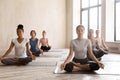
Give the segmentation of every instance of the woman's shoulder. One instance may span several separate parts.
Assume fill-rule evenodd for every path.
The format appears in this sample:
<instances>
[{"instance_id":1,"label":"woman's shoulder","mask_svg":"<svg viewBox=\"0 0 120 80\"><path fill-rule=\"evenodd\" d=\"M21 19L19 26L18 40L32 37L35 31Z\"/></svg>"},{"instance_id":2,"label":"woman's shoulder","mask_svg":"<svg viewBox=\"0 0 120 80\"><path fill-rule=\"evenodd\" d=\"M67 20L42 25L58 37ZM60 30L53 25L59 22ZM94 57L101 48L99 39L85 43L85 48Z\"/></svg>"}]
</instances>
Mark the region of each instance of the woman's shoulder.
<instances>
[{"instance_id":1,"label":"woman's shoulder","mask_svg":"<svg viewBox=\"0 0 120 80\"><path fill-rule=\"evenodd\" d=\"M83 38L85 39L83 40L87 43L90 43L91 42L90 39Z\"/></svg>"},{"instance_id":2,"label":"woman's shoulder","mask_svg":"<svg viewBox=\"0 0 120 80\"><path fill-rule=\"evenodd\" d=\"M16 38L14 38L13 37L12 42L14 42L18 39Z\"/></svg>"},{"instance_id":3,"label":"woman's shoulder","mask_svg":"<svg viewBox=\"0 0 120 80\"><path fill-rule=\"evenodd\" d=\"M29 38L24 38L25 43L26 42L29 42Z\"/></svg>"},{"instance_id":4,"label":"woman's shoulder","mask_svg":"<svg viewBox=\"0 0 120 80\"><path fill-rule=\"evenodd\" d=\"M37 38L35 38L35 40L40 40Z\"/></svg>"},{"instance_id":5,"label":"woman's shoulder","mask_svg":"<svg viewBox=\"0 0 120 80\"><path fill-rule=\"evenodd\" d=\"M84 38L83 41L90 41L90 39Z\"/></svg>"},{"instance_id":6,"label":"woman's shoulder","mask_svg":"<svg viewBox=\"0 0 120 80\"><path fill-rule=\"evenodd\" d=\"M76 42L77 41L77 37L76 39L71 40L71 42Z\"/></svg>"},{"instance_id":7,"label":"woman's shoulder","mask_svg":"<svg viewBox=\"0 0 120 80\"><path fill-rule=\"evenodd\" d=\"M41 41L43 38L40 38Z\"/></svg>"},{"instance_id":8,"label":"woman's shoulder","mask_svg":"<svg viewBox=\"0 0 120 80\"><path fill-rule=\"evenodd\" d=\"M76 39L70 40L73 42L74 42L78 41L77 37ZM85 39L81 40L82 41L89 41L89 39L83 38Z\"/></svg>"}]
</instances>

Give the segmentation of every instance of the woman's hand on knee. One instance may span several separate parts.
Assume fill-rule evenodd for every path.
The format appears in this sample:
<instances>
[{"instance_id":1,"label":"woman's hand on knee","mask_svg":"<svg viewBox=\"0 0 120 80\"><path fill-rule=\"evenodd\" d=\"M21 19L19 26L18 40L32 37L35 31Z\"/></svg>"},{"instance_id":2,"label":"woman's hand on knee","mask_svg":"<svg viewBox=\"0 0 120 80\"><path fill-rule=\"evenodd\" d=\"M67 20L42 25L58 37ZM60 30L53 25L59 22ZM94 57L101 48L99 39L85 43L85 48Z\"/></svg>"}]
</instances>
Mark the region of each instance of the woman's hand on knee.
<instances>
[{"instance_id":1,"label":"woman's hand on knee","mask_svg":"<svg viewBox=\"0 0 120 80\"><path fill-rule=\"evenodd\" d=\"M4 58L5 57L0 56L0 60L1 62Z\"/></svg>"},{"instance_id":2,"label":"woman's hand on knee","mask_svg":"<svg viewBox=\"0 0 120 80\"><path fill-rule=\"evenodd\" d=\"M42 55L43 55L43 50L41 49L39 50Z\"/></svg>"},{"instance_id":3,"label":"woman's hand on knee","mask_svg":"<svg viewBox=\"0 0 120 80\"><path fill-rule=\"evenodd\" d=\"M64 69L66 65L64 62L63 65L62 63L60 67L62 71L63 69L64 71Z\"/></svg>"},{"instance_id":4,"label":"woman's hand on knee","mask_svg":"<svg viewBox=\"0 0 120 80\"><path fill-rule=\"evenodd\" d=\"M104 69L104 64L102 63L98 63L99 67L103 69Z\"/></svg>"},{"instance_id":5,"label":"woman's hand on knee","mask_svg":"<svg viewBox=\"0 0 120 80\"><path fill-rule=\"evenodd\" d=\"M0 61L3 59L0 55Z\"/></svg>"},{"instance_id":6,"label":"woman's hand on knee","mask_svg":"<svg viewBox=\"0 0 120 80\"><path fill-rule=\"evenodd\" d=\"M33 61L34 60L37 58L33 55L31 56Z\"/></svg>"},{"instance_id":7,"label":"woman's hand on knee","mask_svg":"<svg viewBox=\"0 0 120 80\"><path fill-rule=\"evenodd\" d=\"M77 63L73 61L72 62L75 66L80 67L80 63Z\"/></svg>"}]
</instances>

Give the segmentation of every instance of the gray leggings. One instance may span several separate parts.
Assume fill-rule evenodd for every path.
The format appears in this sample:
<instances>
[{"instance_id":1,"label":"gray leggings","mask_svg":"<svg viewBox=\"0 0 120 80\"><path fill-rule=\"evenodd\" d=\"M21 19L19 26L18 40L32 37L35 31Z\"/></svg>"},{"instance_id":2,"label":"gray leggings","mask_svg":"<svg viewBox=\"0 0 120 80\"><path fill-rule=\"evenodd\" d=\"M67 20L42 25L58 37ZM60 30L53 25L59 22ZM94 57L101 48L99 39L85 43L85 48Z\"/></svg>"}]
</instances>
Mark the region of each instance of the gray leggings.
<instances>
[{"instance_id":1,"label":"gray leggings","mask_svg":"<svg viewBox=\"0 0 120 80\"><path fill-rule=\"evenodd\" d=\"M32 61L32 58L31 57L28 57L24 58L16 58L18 59L12 58L6 58L1 60L2 63L6 65L25 65Z\"/></svg>"},{"instance_id":2,"label":"gray leggings","mask_svg":"<svg viewBox=\"0 0 120 80\"><path fill-rule=\"evenodd\" d=\"M89 64L90 70L90 71L94 71L99 69L99 65L97 63L93 62L88 62L88 59L87 58L83 59L79 59L73 58L73 61L77 63L84 64ZM67 63L64 70L68 72L72 72L74 64L71 62L69 63Z\"/></svg>"}]
</instances>

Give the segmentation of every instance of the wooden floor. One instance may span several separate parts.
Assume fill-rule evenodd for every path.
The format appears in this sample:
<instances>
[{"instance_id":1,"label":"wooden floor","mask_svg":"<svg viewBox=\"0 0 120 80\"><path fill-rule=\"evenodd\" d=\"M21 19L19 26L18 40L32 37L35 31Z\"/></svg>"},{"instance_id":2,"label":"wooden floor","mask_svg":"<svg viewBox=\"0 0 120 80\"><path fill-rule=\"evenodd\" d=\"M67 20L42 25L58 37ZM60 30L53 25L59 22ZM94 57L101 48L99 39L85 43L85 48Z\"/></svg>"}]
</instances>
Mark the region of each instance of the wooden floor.
<instances>
[{"instance_id":1,"label":"wooden floor","mask_svg":"<svg viewBox=\"0 0 120 80\"><path fill-rule=\"evenodd\" d=\"M113 54L111 53L107 55L104 55L103 59L102 60L102 61L105 65L105 69L103 70L101 69L97 71L94 73L77 73L65 74L67 73L63 74L55 74L53 73L55 69L57 62L62 61L64 60L68 53L68 50L66 49L58 49L54 50L49 51L51 52L46 52L40 57L38 57L36 61L34 61L28 65L26 66L5 66L1 64L0 69L0 80L120 80L120 54Z\"/></svg>"}]
</instances>

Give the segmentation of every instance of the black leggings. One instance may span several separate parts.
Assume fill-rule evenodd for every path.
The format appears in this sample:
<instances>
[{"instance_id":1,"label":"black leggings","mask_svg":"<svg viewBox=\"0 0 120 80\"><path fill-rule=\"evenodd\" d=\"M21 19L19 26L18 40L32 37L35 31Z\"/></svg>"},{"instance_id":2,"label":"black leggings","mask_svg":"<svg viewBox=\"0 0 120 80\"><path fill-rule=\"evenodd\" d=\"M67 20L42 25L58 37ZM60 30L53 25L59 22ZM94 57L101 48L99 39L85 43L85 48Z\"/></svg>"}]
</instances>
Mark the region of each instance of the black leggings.
<instances>
[{"instance_id":1,"label":"black leggings","mask_svg":"<svg viewBox=\"0 0 120 80\"><path fill-rule=\"evenodd\" d=\"M100 58L105 54L106 54L104 51L100 50L96 51L98 50L93 50L93 53L96 58ZM87 56L89 60L93 60L89 57L89 53Z\"/></svg>"},{"instance_id":2,"label":"black leggings","mask_svg":"<svg viewBox=\"0 0 120 80\"><path fill-rule=\"evenodd\" d=\"M97 63L93 62L88 62L88 61L87 57L86 59L79 59L73 58L73 61L77 63L84 64L89 64L90 70L90 71L94 71L99 69L99 65ZM70 63L67 63L64 70L68 72L72 72L74 65L72 62L68 62Z\"/></svg>"},{"instance_id":3,"label":"black leggings","mask_svg":"<svg viewBox=\"0 0 120 80\"><path fill-rule=\"evenodd\" d=\"M38 52L32 52L32 53L34 56L39 57L41 53L39 52L41 51L36 51Z\"/></svg>"},{"instance_id":4,"label":"black leggings","mask_svg":"<svg viewBox=\"0 0 120 80\"><path fill-rule=\"evenodd\" d=\"M14 58L6 58L1 60L2 63L6 65L25 65L32 61L32 58L31 57L28 57L24 58L16 58L18 59Z\"/></svg>"},{"instance_id":5,"label":"black leggings","mask_svg":"<svg viewBox=\"0 0 120 80\"><path fill-rule=\"evenodd\" d=\"M41 48L43 51L47 51L51 49L51 47L47 46L41 46Z\"/></svg>"}]
</instances>

